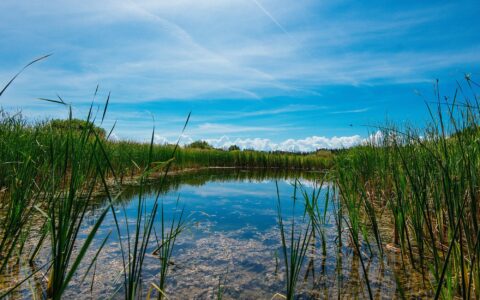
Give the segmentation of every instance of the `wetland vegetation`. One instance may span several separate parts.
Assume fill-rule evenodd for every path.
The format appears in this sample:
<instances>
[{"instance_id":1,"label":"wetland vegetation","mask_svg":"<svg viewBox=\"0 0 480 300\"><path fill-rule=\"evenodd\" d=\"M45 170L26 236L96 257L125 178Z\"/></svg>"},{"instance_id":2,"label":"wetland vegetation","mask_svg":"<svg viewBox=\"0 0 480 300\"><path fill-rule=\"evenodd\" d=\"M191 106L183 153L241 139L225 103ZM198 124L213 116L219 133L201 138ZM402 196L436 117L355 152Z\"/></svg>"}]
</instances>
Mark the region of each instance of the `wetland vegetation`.
<instances>
[{"instance_id":1,"label":"wetland vegetation","mask_svg":"<svg viewBox=\"0 0 480 300\"><path fill-rule=\"evenodd\" d=\"M0 125L0 297L12 299L26 298L47 299L76 298L179 299L196 295L201 298L368 298L417 297L478 299L480 295L480 222L479 190L480 145L478 84L467 76L464 87L459 85L452 98L442 98L437 88L435 104L429 106L432 120L422 128L390 125L375 128L373 136L362 145L337 152L321 151L314 153L273 153L236 149L213 149L202 143L187 146L154 144L153 139L148 143L110 140L110 132L100 127L108 110L108 99L97 116L92 106L85 119L78 121L63 100L49 100L70 110L69 119L30 123L18 114L12 115L2 111Z\"/></svg>"}]
</instances>

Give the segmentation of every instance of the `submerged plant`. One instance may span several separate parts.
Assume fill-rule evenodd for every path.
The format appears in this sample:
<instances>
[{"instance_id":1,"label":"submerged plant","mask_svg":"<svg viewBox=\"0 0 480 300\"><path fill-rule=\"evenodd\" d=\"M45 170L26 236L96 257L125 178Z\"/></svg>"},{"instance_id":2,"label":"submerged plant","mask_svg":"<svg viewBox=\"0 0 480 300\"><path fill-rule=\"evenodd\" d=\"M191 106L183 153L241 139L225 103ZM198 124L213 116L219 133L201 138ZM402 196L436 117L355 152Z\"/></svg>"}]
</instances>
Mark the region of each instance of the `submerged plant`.
<instances>
[{"instance_id":1,"label":"submerged plant","mask_svg":"<svg viewBox=\"0 0 480 300\"><path fill-rule=\"evenodd\" d=\"M135 299L142 296L141 281L142 272L146 253L149 248L151 238L158 210L158 202L175 154L179 144L179 139L171 154L172 159L162 162L156 162L152 161L154 145L155 129L152 133L147 164L143 170L139 179L139 191L136 212L135 225L131 231L127 215L125 215L126 237L126 246L124 246L118 217L113 205L112 197L109 192L107 196L111 204L112 211L119 240L123 266L123 290L125 299ZM160 292L160 298L164 296L163 286L168 269L169 258L176 238L183 228L183 210L176 224L174 219L171 226L176 230L165 233L163 207L162 204L161 224L162 222L162 243L166 243L164 247L160 247L160 252L164 254L162 264L160 284L162 288L152 283L152 286ZM163 175L160 180L160 186L156 193L152 207L148 212L146 209L146 201L145 196L147 181L151 173L163 171ZM182 134L188 123L191 114L189 114L183 128ZM107 188L106 178L102 177L103 184Z\"/></svg>"},{"instance_id":2,"label":"submerged plant","mask_svg":"<svg viewBox=\"0 0 480 300\"><path fill-rule=\"evenodd\" d=\"M325 174L319 182L314 184L316 185L310 193L298 182L299 188L305 202L305 212L308 216L312 225L314 231L312 236L315 236L315 232L319 235L321 239L322 251L322 255L325 256L327 255L327 242L325 234L325 226L327 222L327 212L329 207L330 197L330 189L327 187L325 195L323 207L320 206L320 199L321 193L325 188L324 184L327 174Z\"/></svg>"},{"instance_id":3,"label":"submerged plant","mask_svg":"<svg viewBox=\"0 0 480 300\"><path fill-rule=\"evenodd\" d=\"M286 282L286 294L284 297L287 299L294 299L296 292L296 286L306 255L313 234L312 225L310 219L303 218L303 222L299 223L295 223L295 207L297 204L297 183L295 180L293 195L293 214L290 223L289 230L285 223L282 214L282 209L280 195L277 182L276 181L277 197L277 212L278 224L280 231L281 245L281 249L284 261Z\"/></svg>"},{"instance_id":4,"label":"submerged plant","mask_svg":"<svg viewBox=\"0 0 480 300\"><path fill-rule=\"evenodd\" d=\"M184 207L181 211L178 216L178 220L176 220L176 213L174 216L169 229L167 232L167 224L165 224L164 206L162 202L161 211L161 236L159 240L156 235L157 241L157 248L153 253L159 256L160 264L160 275L158 287L158 299L165 299L165 287L168 271L171 264L171 259L176 240L179 235L184 229L186 225L184 218ZM175 210L177 210L178 206L178 198L177 203Z\"/></svg>"}]
</instances>

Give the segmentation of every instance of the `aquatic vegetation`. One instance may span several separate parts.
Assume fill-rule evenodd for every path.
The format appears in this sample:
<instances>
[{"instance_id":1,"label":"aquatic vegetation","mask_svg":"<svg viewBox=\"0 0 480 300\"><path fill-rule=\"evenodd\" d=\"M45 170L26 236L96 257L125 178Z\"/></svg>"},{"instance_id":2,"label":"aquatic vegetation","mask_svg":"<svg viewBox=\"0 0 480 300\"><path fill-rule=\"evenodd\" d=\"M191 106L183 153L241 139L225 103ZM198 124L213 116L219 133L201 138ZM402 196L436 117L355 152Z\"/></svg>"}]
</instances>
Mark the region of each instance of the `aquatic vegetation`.
<instances>
[{"instance_id":1,"label":"aquatic vegetation","mask_svg":"<svg viewBox=\"0 0 480 300\"><path fill-rule=\"evenodd\" d=\"M52 264L49 270L49 278L46 292L48 297L54 299L60 299L68 284L85 255L87 250L93 239L109 208L104 209L88 235L78 253L74 254L74 250L77 246L77 237L87 210L89 201L92 197L98 175L105 172L96 163L99 159L95 150L99 142L98 137L93 133L93 126L85 126L81 132L78 145L72 142L73 129L67 129L64 147L54 148L52 141L48 147L48 157L53 160L50 163L52 177L42 179L48 183L46 187L45 210L38 208L46 217L52 258ZM93 142L91 136L97 137ZM90 119L85 122L89 125ZM57 174L56 170L61 170Z\"/></svg>"},{"instance_id":2,"label":"aquatic vegetation","mask_svg":"<svg viewBox=\"0 0 480 300\"><path fill-rule=\"evenodd\" d=\"M401 128L392 126L381 127L377 138L367 145L355 148L336 156L335 167L342 203L346 208L353 240L357 246L359 233L364 232L362 241L368 243L367 231L376 237L379 253L383 253L378 222L386 222L393 227L392 245L400 250L423 276L423 280L434 292L434 297L448 299L458 296L466 299L480 296L479 231L480 210L478 205L480 185L478 171L480 167L479 126L478 84L467 76L464 87L460 83L452 98L441 98L437 85L435 105L427 104L431 114L431 122L422 130L412 127ZM389 222L382 215L385 208L388 212Z\"/></svg>"},{"instance_id":3,"label":"aquatic vegetation","mask_svg":"<svg viewBox=\"0 0 480 300\"><path fill-rule=\"evenodd\" d=\"M64 293L81 263L89 265L85 277L93 266L109 235L109 233L90 262L85 256L101 224L109 210L115 216L114 201L111 197L111 188L107 181L110 176L116 179L115 170L106 148L105 132L96 126L92 103L85 122L74 119L69 105L69 119L62 121L53 121L31 125L24 121L20 115L9 116L3 112L0 122L0 135L3 146L0 156L6 167L2 169L1 184L6 187L1 192L2 221L0 251L0 270L4 271L12 258L19 260L24 254L25 241L29 239L38 239L29 261L33 266L37 254L44 245L50 249L45 294L49 299L60 299ZM123 250L118 222L117 226L123 258L126 298L131 299L136 297L144 259L156 215L158 196L150 214L144 213L143 206L143 196L141 192L138 203L139 207L133 238L130 237L127 222L128 241L127 254ZM102 184L110 202L102 211L88 233L83 239L83 244L79 247L79 235L84 219L96 192ZM140 187L145 186L145 181L151 172L165 170L165 178L172 161L154 163L152 159L153 141L153 132L148 157L140 177ZM40 232L29 230L35 225L34 221L43 223ZM68 107L59 96L59 100L41 99ZM173 243L164 237L165 232L162 227L162 241L169 243L170 255ZM1 297L8 296L19 284L5 290ZM108 107L109 99L107 97L102 116L102 123ZM41 269L37 269L20 282L23 282L36 274ZM182 219L180 219L175 236L180 232ZM7 88L20 73L18 73L7 85L1 93ZM174 156L178 143L171 154Z\"/></svg>"},{"instance_id":4,"label":"aquatic vegetation","mask_svg":"<svg viewBox=\"0 0 480 300\"><path fill-rule=\"evenodd\" d=\"M300 182L298 182L299 188L305 202L305 211L309 218L313 228L314 229L313 236L315 239L315 232L321 237L322 253L325 257L327 254L327 243L325 233L325 226L327 223L327 212L329 211L330 195L330 186L325 187L324 185L325 179L328 174L324 174L320 181L315 183L315 186L310 193L302 186ZM321 195L321 193L326 187L327 191L325 194L325 199L323 207L320 207L320 203L319 199Z\"/></svg>"},{"instance_id":5,"label":"aquatic vegetation","mask_svg":"<svg viewBox=\"0 0 480 300\"><path fill-rule=\"evenodd\" d=\"M48 138L40 142L40 137L48 133L48 128L41 131L37 128L33 128L17 117L9 117L4 114L0 124L2 138L2 158L11 157L15 160L1 160L5 166L2 181L6 188L1 191L2 214L6 213L1 231L2 239L0 247L0 268L3 272L12 259L19 261L24 251L26 241L35 237L35 221L40 223L43 232L30 259L32 263L38 250L45 241L49 243L50 255L47 286L45 290L47 297L54 299L60 299L82 260L106 214L107 208L103 211L85 239L82 246L78 248L77 239L99 172L104 172L97 163L99 159L95 150L99 144L99 139L91 130L91 109L85 126L74 140L72 128L66 128L63 138L59 144L51 133ZM46 56L29 63L5 86L0 95L26 67L48 56ZM17 285L3 293L2 297L8 295ZM36 274L41 268L32 272L26 279ZM70 108L70 121L72 116Z\"/></svg>"},{"instance_id":6,"label":"aquatic vegetation","mask_svg":"<svg viewBox=\"0 0 480 300\"><path fill-rule=\"evenodd\" d=\"M467 76L465 86L459 86L452 99L441 100L438 90L435 111L430 104L431 121L425 128L385 126L365 145L337 152L299 153L261 152L230 147L229 151L210 147L203 141L186 146L154 144L155 128L149 143L110 140L111 132L101 128L109 103L108 97L99 116L92 105L85 120L74 119L71 108L61 99L41 99L69 109L69 119L30 123L19 114L10 115L0 110L0 273L19 277L1 286L0 298L15 297L13 293L28 282L30 291L19 295L41 294L50 299L62 299L74 281L77 289L91 275L90 292L98 275L97 268L106 270L98 263L107 247L112 254L110 238L117 250L120 269L112 296L120 294L127 300L155 296L159 299L169 298L170 274L176 270L173 259L183 232L190 224L177 198L173 211L167 210L162 197L186 184L198 188L206 183L276 179L293 180L293 196L288 206L281 200L278 181L276 185L276 209L263 207L265 224L275 219L277 223L271 228L256 230L255 215L237 203L227 208L219 208L216 216L210 211L197 210L206 225L213 218L228 217L243 222L237 236L217 231L209 237L201 236L196 242L204 248L184 247L183 261L187 270L198 255L203 262L216 258L217 262L233 264L233 257L257 247L274 253L272 263L258 261L261 255L249 253L244 260L236 260L245 266L242 274L231 274L244 280L234 289L226 289L226 277L215 278L210 265L201 273L217 284L214 293L218 298L260 293L250 285L248 276L261 271L269 280L260 286L285 291L275 296L292 300L300 293L318 296L323 287L324 296L329 296L328 267L335 271L335 288L341 290L344 276L357 283L357 288L346 294L376 298L381 287L371 266L379 267L381 274L392 253L401 260L401 271L413 269L420 275L427 296L446 299L457 297L467 299L480 297L480 233L479 226L480 110L476 89L479 85ZM403 286L405 278L394 270L395 294L403 297L411 292ZM218 204L244 190L223 187ZM259 205L248 197L269 197L251 190L241 201L244 206ZM235 253L224 253L223 247L212 245L212 238L234 246ZM154 278L146 277L147 259L155 257ZM96 237L107 219L113 219L113 227L100 238ZM316 257L321 257L321 279L315 279ZM133 213L128 214L124 205L135 197ZM307 187L292 176L309 178L312 186ZM167 176L171 171L193 169L198 171ZM348 276L344 271L346 261L351 262ZM326 168L332 168L326 173L312 172ZM242 236L249 229L254 238ZM253 290L238 292L245 285ZM27 260L31 268L25 273ZM29 281L39 278L35 286ZM85 221L95 209L92 219ZM0 93L12 83L18 73ZM208 249L205 253L191 252ZM304 283L299 287L303 272Z\"/></svg>"},{"instance_id":7,"label":"aquatic vegetation","mask_svg":"<svg viewBox=\"0 0 480 300\"><path fill-rule=\"evenodd\" d=\"M287 231L286 225L282 213L282 209L280 195L278 188L278 183L276 183L277 191L277 211L278 225L280 230L281 242L281 249L285 266L286 288L286 293L285 298L290 300L295 298L296 288L297 283L306 255L312 237L311 220L304 217L302 221L298 223L295 222L295 212L291 218L289 231ZM297 205L297 181L295 181L292 201L293 211L295 211L295 207Z\"/></svg>"},{"instance_id":8,"label":"aquatic vegetation","mask_svg":"<svg viewBox=\"0 0 480 300\"><path fill-rule=\"evenodd\" d=\"M88 124L102 142L101 146L96 148L98 158L108 154L108 161L104 159L98 161L107 172L107 177L116 177L120 183L140 175L142 170L148 165L150 159L156 162L163 162L172 159L172 152L176 148L173 158L175 162L170 170L196 169L208 167L229 167L249 169L292 170L313 170L320 171L331 167L333 155L329 153L311 154L265 152L246 150L239 150L231 151L216 149L202 149L169 145L161 145L145 143L122 141L113 141L105 136L105 130L96 125L90 120ZM48 162L47 154L44 149L50 142L56 150L66 143L67 136L65 129L69 120L56 120L41 122L30 122L22 117L21 113L11 115L0 109L0 131L1 143L6 146L0 149L0 160L6 164L25 160L30 155L40 164ZM72 119L70 143L77 144L82 142L81 134L84 121ZM11 173L12 168L1 168L0 173L0 186L4 187L12 181L14 177ZM95 135L90 134L90 139L95 139ZM46 171L43 167L38 171ZM151 175L158 175L156 171ZM21 155L27 156L26 158L18 156ZM48 175L43 173L38 176Z\"/></svg>"},{"instance_id":9,"label":"aquatic vegetation","mask_svg":"<svg viewBox=\"0 0 480 300\"><path fill-rule=\"evenodd\" d=\"M165 298L165 287L168 271L171 264L172 253L174 248L176 239L185 228L186 224L184 218L184 207L180 212L178 216L178 221L175 214L171 223L170 228L167 232L165 221L164 206L162 202L161 211L161 236L159 240L157 236L157 248L153 253L159 256L160 264L160 276L159 283L157 288L159 293L158 295L158 299L162 299ZM178 199L175 209L176 211L178 207Z\"/></svg>"}]
</instances>

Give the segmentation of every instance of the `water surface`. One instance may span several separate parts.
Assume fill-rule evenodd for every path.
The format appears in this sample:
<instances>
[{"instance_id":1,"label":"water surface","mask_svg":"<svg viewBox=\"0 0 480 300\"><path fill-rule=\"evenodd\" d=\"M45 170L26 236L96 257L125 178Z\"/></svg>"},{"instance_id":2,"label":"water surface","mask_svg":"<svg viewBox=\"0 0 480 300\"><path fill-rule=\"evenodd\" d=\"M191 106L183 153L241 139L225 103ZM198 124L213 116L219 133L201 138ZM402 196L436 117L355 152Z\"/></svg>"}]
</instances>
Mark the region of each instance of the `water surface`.
<instances>
[{"instance_id":1,"label":"water surface","mask_svg":"<svg viewBox=\"0 0 480 300\"><path fill-rule=\"evenodd\" d=\"M287 224L294 218L298 228L304 228L302 221L304 215L303 202L298 187L310 194L318 185L318 181L323 175L319 173L258 172L239 170L205 170L170 176L166 185L150 184L144 195L146 212L150 211L158 193L158 201L164 207L166 225L183 209L188 225L178 238L174 250L166 290L169 299L215 299L221 286L224 299L270 299L277 293L285 294L285 271L281 249L278 213L277 185L279 191L282 214ZM320 236L316 236L308 251L300 276L298 292L300 298L367 298L368 296L359 258L353 253L346 229L339 235L334 216L335 202L325 203L325 189L320 198L319 206L326 217L325 229L326 255L323 254ZM88 266L84 264L66 294L66 298L87 299L122 298L122 262L119 241L113 216L110 212L102 225L88 256L92 258L105 236L111 234L95 265L82 284L79 280ZM379 256L365 257L373 293L376 299L390 299L400 296L400 289L408 295L421 295L422 288L419 279L404 265L397 254L387 253L382 260ZM127 221L131 231L136 220L139 195L139 187L126 187L115 205L124 242L127 234ZM146 294L152 283L158 282L159 258L153 254L156 244L155 236L160 233L160 214L157 219L145 262L142 283ZM106 204L105 199L95 204L86 221L81 237L85 237L94 223L98 214ZM293 199L295 182L297 186L297 199L295 205ZM32 288L24 287L24 296Z\"/></svg>"}]
</instances>

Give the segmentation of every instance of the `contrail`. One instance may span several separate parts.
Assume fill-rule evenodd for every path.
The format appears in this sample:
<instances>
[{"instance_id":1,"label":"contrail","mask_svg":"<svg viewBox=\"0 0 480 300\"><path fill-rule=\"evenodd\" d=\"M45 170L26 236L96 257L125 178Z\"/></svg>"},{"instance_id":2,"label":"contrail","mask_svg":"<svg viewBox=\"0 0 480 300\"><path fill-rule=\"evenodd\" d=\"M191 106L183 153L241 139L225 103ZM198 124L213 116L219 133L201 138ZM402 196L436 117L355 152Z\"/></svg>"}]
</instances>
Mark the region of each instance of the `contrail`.
<instances>
[{"instance_id":1,"label":"contrail","mask_svg":"<svg viewBox=\"0 0 480 300\"><path fill-rule=\"evenodd\" d=\"M282 31L288 35L290 35L284 27L275 19L271 13L267 10L256 0L252 0L263 12L266 16L270 18L272 22L274 22Z\"/></svg>"}]
</instances>

